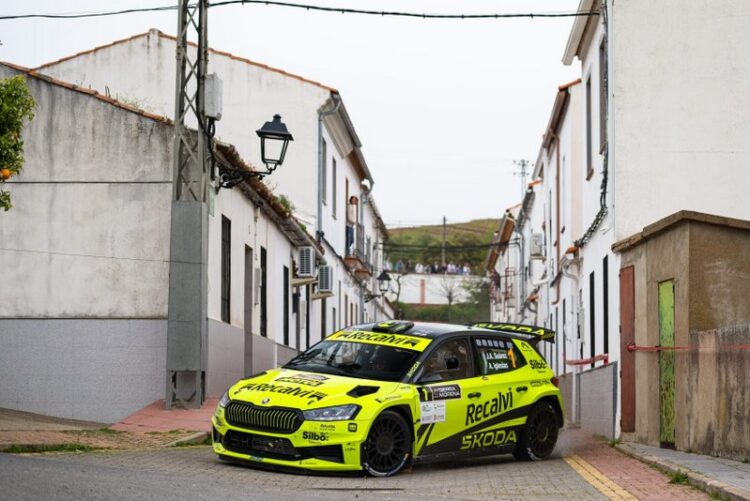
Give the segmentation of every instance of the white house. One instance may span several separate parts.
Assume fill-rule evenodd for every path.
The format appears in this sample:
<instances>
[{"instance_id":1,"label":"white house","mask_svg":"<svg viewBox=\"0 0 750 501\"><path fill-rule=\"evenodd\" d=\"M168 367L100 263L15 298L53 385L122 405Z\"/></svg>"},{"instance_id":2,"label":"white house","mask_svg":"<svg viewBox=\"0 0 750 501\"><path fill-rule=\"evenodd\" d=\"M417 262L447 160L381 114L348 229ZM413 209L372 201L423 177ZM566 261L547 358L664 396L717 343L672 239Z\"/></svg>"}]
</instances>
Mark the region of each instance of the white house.
<instances>
[{"instance_id":1,"label":"white house","mask_svg":"<svg viewBox=\"0 0 750 501\"><path fill-rule=\"evenodd\" d=\"M378 291L373 279L382 268L382 253L376 251L387 235L373 199L372 189L374 181L361 150L361 143L339 93L332 87L221 51L209 49L208 72L218 74L223 83L223 116L216 126L216 138L235 145L240 155L254 165L261 165L260 152L254 131L275 114L280 114L294 138L282 167L265 180L275 193L292 201L294 215L316 236L326 254L327 263L333 267L333 297L314 301L308 322L317 327L309 343L317 341L321 334L350 323L387 318L391 313L381 298L366 303L363 298ZM141 108L173 117L176 39L155 29L145 33L42 65L37 71L135 103ZM357 202L354 221L347 222L348 205L353 196ZM290 348L305 348L307 340L303 335L300 347L290 338ZM352 245L347 245L347 224L353 228ZM258 267L260 256L256 252L252 257ZM239 317L233 327L242 328Z\"/></svg>"},{"instance_id":2,"label":"white house","mask_svg":"<svg viewBox=\"0 0 750 501\"><path fill-rule=\"evenodd\" d=\"M23 74L36 101L36 117L24 128L25 170L5 184L13 194L15 207L3 215L0 231L3 287L8 293L0 306L0 407L101 422L113 422L165 396L170 247L170 214L172 191L172 123L166 118L140 110L89 89L84 89L5 62L0 65L0 78ZM220 190L209 218L208 315L211 326L206 355L207 394L218 395L235 379L287 360L297 344L306 345L308 332L321 335L316 325L301 331L292 327L310 318L301 306L294 311L292 272L300 246L323 250L265 185L254 179L233 190ZM216 153L237 169L250 169L231 145L221 143ZM235 325L244 326L238 333L231 329Z\"/></svg>"},{"instance_id":3,"label":"white house","mask_svg":"<svg viewBox=\"0 0 750 501\"><path fill-rule=\"evenodd\" d=\"M750 170L746 168L750 106L750 67L744 55L750 47L750 38L741 20L750 12L745 2L730 1L715 5L669 1L657 3L638 0L624 2L581 0L578 11L592 14L575 18L563 58L565 65L580 61L581 79L559 89L529 187L516 223L523 242L520 247L526 286L519 286L519 297L527 295L515 321L552 326L558 333L556 344L543 346L545 356L558 375L580 370L580 392L574 395L571 378L563 378L574 419L597 433L613 437L638 430L637 437L650 443L690 444L687 434L660 428L656 407L674 406L678 430L687 430L685 410L674 402L674 395L685 394L684 382L676 381L677 391L653 379L636 387L637 374L659 375L657 355L630 352L625 344L659 337L646 319L663 304L654 284L674 283L674 311L686 311L689 305L680 301L699 293L669 274L675 271L637 244L657 231L659 221L714 221L750 219L750 203L742 192L750 183ZM688 344L688 333L678 324L674 333L676 343ZM701 274L706 263L690 262ZM676 369L685 373L685 362L677 360ZM687 249L675 248L674 255L682 255ZM707 325L722 327L721 319ZM703 284L693 280L693 289Z\"/></svg>"}]
</instances>

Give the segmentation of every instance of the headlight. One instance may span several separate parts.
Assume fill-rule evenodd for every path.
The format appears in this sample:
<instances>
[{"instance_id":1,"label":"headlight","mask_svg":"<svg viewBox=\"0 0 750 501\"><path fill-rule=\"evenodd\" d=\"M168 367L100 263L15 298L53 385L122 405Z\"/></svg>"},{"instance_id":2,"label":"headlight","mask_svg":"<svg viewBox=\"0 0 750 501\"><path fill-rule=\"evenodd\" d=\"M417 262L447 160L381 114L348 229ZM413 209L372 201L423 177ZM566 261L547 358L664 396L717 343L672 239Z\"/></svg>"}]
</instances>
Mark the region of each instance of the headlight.
<instances>
[{"instance_id":1,"label":"headlight","mask_svg":"<svg viewBox=\"0 0 750 501\"><path fill-rule=\"evenodd\" d=\"M223 394L223 395L219 401L218 404L219 407L224 408L228 405L231 401L228 395L228 391Z\"/></svg>"},{"instance_id":2,"label":"headlight","mask_svg":"<svg viewBox=\"0 0 750 501\"><path fill-rule=\"evenodd\" d=\"M353 404L346 405L338 406L303 411L304 418L307 420L318 421L336 421L353 419L356 414L360 410L360 406Z\"/></svg>"}]
</instances>

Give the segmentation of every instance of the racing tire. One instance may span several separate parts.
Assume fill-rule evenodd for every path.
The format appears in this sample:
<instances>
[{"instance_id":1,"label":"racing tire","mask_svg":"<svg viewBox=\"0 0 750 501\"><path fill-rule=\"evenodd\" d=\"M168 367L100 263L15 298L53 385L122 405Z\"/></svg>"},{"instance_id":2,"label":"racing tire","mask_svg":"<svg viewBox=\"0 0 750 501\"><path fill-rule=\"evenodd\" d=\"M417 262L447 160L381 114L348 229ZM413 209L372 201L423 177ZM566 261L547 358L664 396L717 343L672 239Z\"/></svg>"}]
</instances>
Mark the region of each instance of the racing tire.
<instances>
[{"instance_id":1,"label":"racing tire","mask_svg":"<svg viewBox=\"0 0 750 501\"><path fill-rule=\"evenodd\" d=\"M411 435L408 425L402 416L395 411L385 410L375 420L362 447L362 467L369 475L377 477L386 477L396 474L406 466L411 454Z\"/></svg>"},{"instance_id":2,"label":"racing tire","mask_svg":"<svg viewBox=\"0 0 750 501\"><path fill-rule=\"evenodd\" d=\"M524 461L537 461L549 457L554 449L559 433L559 423L556 411L550 403L545 401L540 401L534 405L528 416L525 428L521 431L519 439L513 451L513 455L516 459Z\"/></svg>"}]
</instances>

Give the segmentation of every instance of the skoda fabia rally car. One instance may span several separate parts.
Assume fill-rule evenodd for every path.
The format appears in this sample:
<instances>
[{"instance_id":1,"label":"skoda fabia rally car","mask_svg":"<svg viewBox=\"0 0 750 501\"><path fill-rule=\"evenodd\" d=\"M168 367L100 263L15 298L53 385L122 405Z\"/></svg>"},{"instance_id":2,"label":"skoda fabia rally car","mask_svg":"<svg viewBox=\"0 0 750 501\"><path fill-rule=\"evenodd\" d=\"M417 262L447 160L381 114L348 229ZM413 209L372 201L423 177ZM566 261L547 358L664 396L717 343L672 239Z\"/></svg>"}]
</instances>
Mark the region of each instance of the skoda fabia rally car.
<instances>
[{"instance_id":1,"label":"skoda fabia rally car","mask_svg":"<svg viewBox=\"0 0 750 501\"><path fill-rule=\"evenodd\" d=\"M358 325L332 334L280 368L253 375L234 384L220 400L213 418L213 450L224 460L324 471L362 470L374 476L391 476L413 462L509 453L521 460L537 460L550 456L563 422L561 393L553 382L553 374L535 347L540 340L554 340L554 331L525 325L484 323L465 326L396 321L377 324Z\"/></svg>"}]
</instances>

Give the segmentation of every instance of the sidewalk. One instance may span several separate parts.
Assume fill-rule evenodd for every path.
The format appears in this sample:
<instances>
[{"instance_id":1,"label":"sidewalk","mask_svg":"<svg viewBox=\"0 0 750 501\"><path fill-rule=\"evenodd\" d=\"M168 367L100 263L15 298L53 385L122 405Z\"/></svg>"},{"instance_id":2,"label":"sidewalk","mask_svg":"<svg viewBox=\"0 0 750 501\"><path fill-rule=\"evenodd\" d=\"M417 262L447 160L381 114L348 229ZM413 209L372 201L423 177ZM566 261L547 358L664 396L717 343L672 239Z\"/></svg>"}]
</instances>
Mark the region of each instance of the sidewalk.
<instances>
[{"instance_id":1,"label":"sidewalk","mask_svg":"<svg viewBox=\"0 0 750 501\"><path fill-rule=\"evenodd\" d=\"M105 424L71 420L0 408L0 451L11 449L16 452L36 452L60 450L87 450L100 448L111 449L127 449L156 448L204 442L209 436L210 428L210 418L216 407L217 399L208 399L200 409L183 409L165 410L163 401L157 401L149 405L111 426Z\"/></svg>"},{"instance_id":2,"label":"sidewalk","mask_svg":"<svg viewBox=\"0 0 750 501\"><path fill-rule=\"evenodd\" d=\"M689 483L709 493L723 498L735 500L750 500L750 464L726 459L666 449L629 442L616 445L617 449L650 465L671 473L685 473Z\"/></svg>"}]
</instances>

